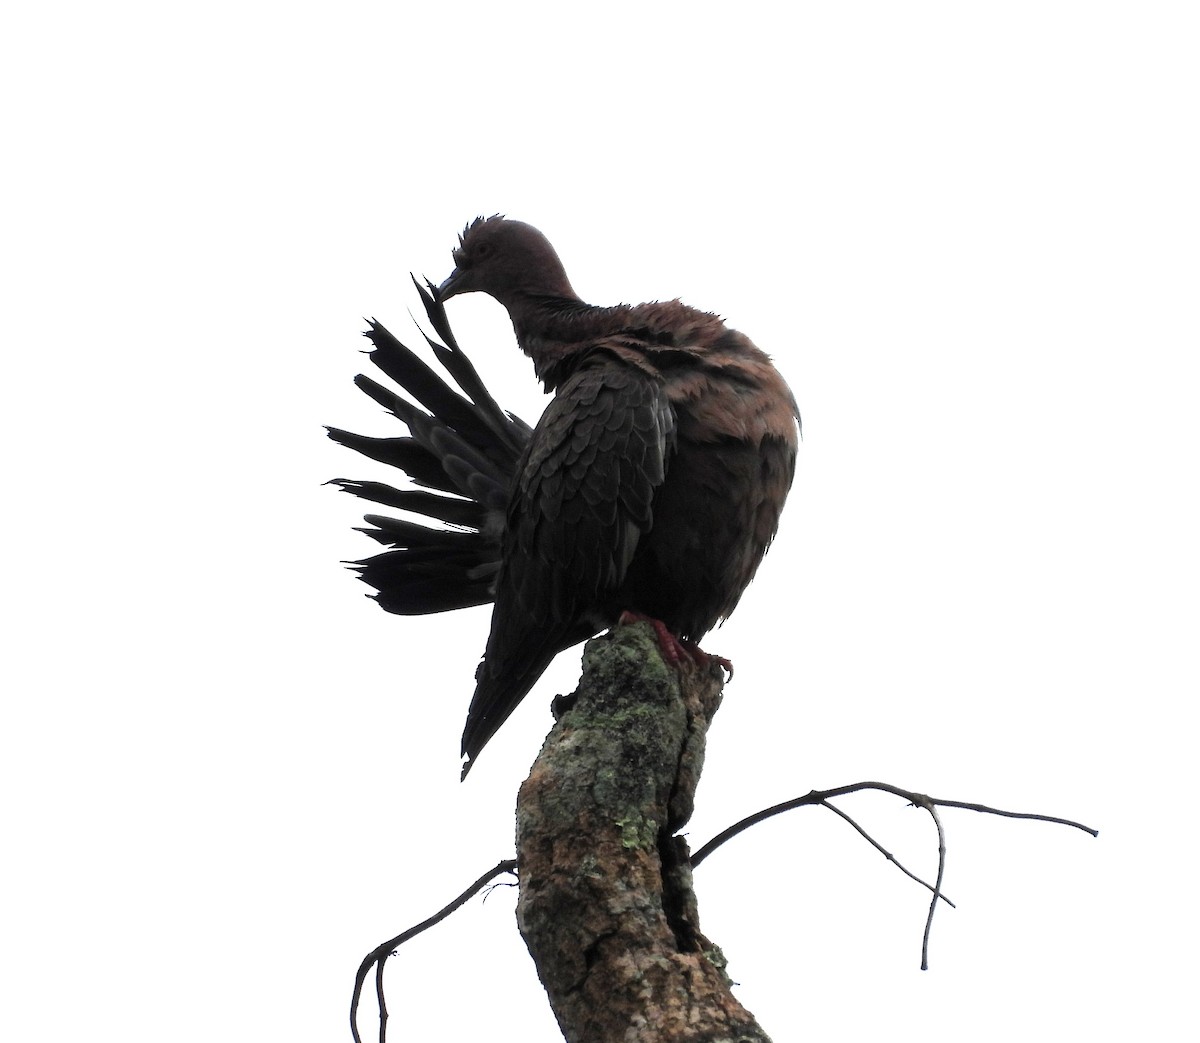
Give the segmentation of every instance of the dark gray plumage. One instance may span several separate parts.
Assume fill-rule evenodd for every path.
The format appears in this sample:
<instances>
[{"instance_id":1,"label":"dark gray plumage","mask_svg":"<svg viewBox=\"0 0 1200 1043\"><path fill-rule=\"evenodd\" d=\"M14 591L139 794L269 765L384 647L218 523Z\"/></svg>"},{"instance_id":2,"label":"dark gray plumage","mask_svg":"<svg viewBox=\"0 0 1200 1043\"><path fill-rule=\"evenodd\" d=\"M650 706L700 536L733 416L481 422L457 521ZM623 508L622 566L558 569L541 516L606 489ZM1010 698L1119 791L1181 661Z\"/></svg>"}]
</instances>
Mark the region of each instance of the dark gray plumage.
<instances>
[{"instance_id":1,"label":"dark gray plumage","mask_svg":"<svg viewBox=\"0 0 1200 1043\"><path fill-rule=\"evenodd\" d=\"M719 319L676 301L594 308L578 299L550 242L529 225L494 216L469 225L454 253L456 269L433 295L421 291L434 328L449 346L433 348L469 398L463 399L380 326L372 322L373 360L431 412L426 414L362 376L358 385L409 425L408 439L368 439L331 429L332 438L400 468L436 494L340 480L349 492L459 526L459 532L369 516L370 535L397 548L355 566L391 612L440 611L495 599L492 625L463 737L464 773L558 652L616 623L626 610L652 617L689 647L734 609L774 535L794 471L799 417L792 394L765 354ZM470 291L488 292L509 310L519 344L554 397L534 431L496 407L453 340L441 305L453 296Z\"/></svg>"}]
</instances>

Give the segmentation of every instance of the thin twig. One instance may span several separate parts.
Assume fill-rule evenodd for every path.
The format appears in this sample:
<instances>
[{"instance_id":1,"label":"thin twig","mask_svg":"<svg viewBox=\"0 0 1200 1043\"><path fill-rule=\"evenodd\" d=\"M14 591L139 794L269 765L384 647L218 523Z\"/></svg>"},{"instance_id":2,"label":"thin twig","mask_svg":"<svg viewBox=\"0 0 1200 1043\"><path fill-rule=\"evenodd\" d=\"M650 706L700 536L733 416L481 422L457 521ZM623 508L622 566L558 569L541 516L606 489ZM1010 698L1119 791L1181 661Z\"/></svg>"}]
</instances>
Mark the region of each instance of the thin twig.
<instances>
[{"instance_id":1,"label":"thin twig","mask_svg":"<svg viewBox=\"0 0 1200 1043\"><path fill-rule=\"evenodd\" d=\"M382 976L384 964L397 947L443 920L463 905L494 878L504 873L516 873L516 859L505 859L482 875L461 894L431 917L378 946L364 958L356 975L350 1011L350 1025L355 1043L362 1043L357 1024L357 1011L365 979L372 965L377 966L376 989L380 1013L380 1043L385 1043L387 1014L383 989Z\"/></svg>"},{"instance_id":2,"label":"thin twig","mask_svg":"<svg viewBox=\"0 0 1200 1043\"><path fill-rule=\"evenodd\" d=\"M932 892L937 892L935 887L913 873L897 860L893 854L884 848L851 817L845 812L828 801L822 801L821 805L836 814L849 824L866 840L873 846L889 861L908 877ZM939 897L952 908L956 908L955 903L942 893Z\"/></svg>"},{"instance_id":3,"label":"thin twig","mask_svg":"<svg viewBox=\"0 0 1200 1043\"><path fill-rule=\"evenodd\" d=\"M1098 831L1077 822L1063 818L1033 813L1020 813L1002 810L980 804L941 799L931 800L936 806L957 808L1004 817L1040 821L1069 826L1086 832L1094 837L1098 836Z\"/></svg>"},{"instance_id":4,"label":"thin twig","mask_svg":"<svg viewBox=\"0 0 1200 1043\"><path fill-rule=\"evenodd\" d=\"M938 806L957 808L1005 817L1040 821L1069 826L1097 836L1098 831L1073 820L1040 814L1012 812L980 804L934 798L885 783L867 781L823 791L811 791L805 795L757 812L733 824L697 850L690 860L693 869L724 843L754 825L776 815L807 805L823 805L846 820L866 839L909 877L933 891L923 933L921 969L928 970L928 951L933 918L939 898L954 907L953 903L940 892L944 876L946 853L944 829L936 810ZM830 803L831 798L859 792L865 790L877 790L901 797L930 814L938 833L938 870L936 880L932 887L904 867L849 816Z\"/></svg>"},{"instance_id":5,"label":"thin twig","mask_svg":"<svg viewBox=\"0 0 1200 1043\"><path fill-rule=\"evenodd\" d=\"M922 970L928 970L928 949L932 923L944 875L946 854L944 833L942 825L933 802L928 797L913 802L918 806L923 807L930 815L936 827L938 835L938 870L934 888L934 892L926 919L923 935L921 965Z\"/></svg>"},{"instance_id":6,"label":"thin twig","mask_svg":"<svg viewBox=\"0 0 1200 1043\"><path fill-rule=\"evenodd\" d=\"M812 790L807 794L757 812L728 827L695 852L691 861L693 869L725 842L759 822L802 806L820 804L832 798L866 790L877 790L890 793L916 804L925 799L933 806L954 807L1005 817L1043 821L1069 826L1097 836L1098 831L1073 820L1037 814L1012 812L983 805L928 797L881 782L866 781L823 791Z\"/></svg>"},{"instance_id":7,"label":"thin twig","mask_svg":"<svg viewBox=\"0 0 1200 1043\"><path fill-rule=\"evenodd\" d=\"M388 953L381 957L376 964L376 991L379 1014L379 1043L386 1043L386 1026L388 1015L383 984L383 971Z\"/></svg>"},{"instance_id":8,"label":"thin twig","mask_svg":"<svg viewBox=\"0 0 1200 1043\"><path fill-rule=\"evenodd\" d=\"M1027 819L1080 829L1097 837L1098 831L1080 823L1050 815L1036 815L1022 811L1006 811L983 804L971 804L964 801L944 801L885 783L854 783L849 786L839 786L832 790L813 790L804 795L747 816L716 835L691 856L691 866L693 870L720 846L758 823L809 804L820 804L842 817L903 873L934 892L925 921L925 931L920 944L920 969L929 971L929 936L934 924L934 913L940 898L953 908L954 904L942 892L942 878L946 873L946 833L937 814L937 808L961 808L989 815L999 815L1008 819ZM829 802L832 797L841 797L864 790L880 790L905 799L915 807L927 810L937 829L937 879L932 887L918 876L912 874L847 814Z\"/></svg>"}]
</instances>

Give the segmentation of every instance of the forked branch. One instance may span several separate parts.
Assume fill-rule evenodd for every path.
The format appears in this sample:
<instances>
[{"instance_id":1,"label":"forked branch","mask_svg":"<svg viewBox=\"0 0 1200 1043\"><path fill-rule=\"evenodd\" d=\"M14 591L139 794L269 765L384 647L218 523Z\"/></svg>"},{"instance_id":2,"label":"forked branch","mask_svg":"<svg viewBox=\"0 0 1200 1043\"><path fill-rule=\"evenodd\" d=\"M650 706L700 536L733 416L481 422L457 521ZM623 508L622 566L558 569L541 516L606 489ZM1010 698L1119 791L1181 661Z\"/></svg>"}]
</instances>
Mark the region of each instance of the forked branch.
<instances>
[{"instance_id":1,"label":"forked branch","mask_svg":"<svg viewBox=\"0 0 1200 1043\"><path fill-rule=\"evenodd\" d=\"M823 791L814 790L802 796L762 810L740 820L724 830L704 845L692 856L691 865L695 868L722 845L751 827L777 815L805 806L814 805L824 806L846 820L869 842L904 873L933 892L923 934L921 969L928 970L928 947L933 918L939 898L954 906L940 891L945 868L945 842L943 826L936 810L940 807L958 808L1004 817L1048 822L1075 828L1098 837L1098 831L1073 820L1040 814L1008 811L981 804L931 797L881 782L866 781ZM848 815L831 803L831 799L867 790L876 790L902 797L912 805L926 810L934 823L938 834L938 868L936 882L931 885L913 874L880 845Z\"/></svg>"},{"instance_id":2,"label":"forked branch","mask_svg":"<svg viewBox=\"0 0 1200 1043\"><path fill-rule=\"evenodd\" d=\"M379 1043L386 1042L386 1024L388 1016L383 985L383 971L385 963L398 947L444 920L468 901L494 879L506 873L515 875L516 859L505 859L482 875L464 891L435 914L378 946L364 958L356 974L350 1011L350 1026L355 1043L362 1043L357 1024L357 1012L365 980L373 965L376 969L376 991L379 1013Z\"/></svg>"},{"instance_id":3,"label":"forked branch","mask_svg":"<svg viewBox=\"0 0 1200 1043\"><path fill-rule=\"evenodd\" d=\"M720 682L715 677L683 676L653 667L655 644L644 626L618 628L610 638L589 643L580 695L553 733L523 790L518 812L523 855L519 920L568 1040L608 1040L618 1024L627 1027L644 1014L620 1012L609 1026L598 1024L588 1012L609 1010L621 984L596 979L603 962L628 967L630 954L647 947L647 966L674 965L682 989L653 989L654 994L690 996L689 1019L698 1008L717 1011L717 1021L737 1026L744 1039L765 1039L751 1017L723 992L723 958L700 931L690 873L722 845L762 821L806 805L823 806L844 820L900 871L932 892L922 940L922 969L927 968L931 922L939 900L954 906L941 891L946 861L945 838L938 808L957 808L986 814L1066 825L1097 836L1096 829L1057 816L1009 811L982 804L932 797L883 782L866 781L809 793L751 814L725 829L689 857L685 841L677 833L687 819L703 759L704 732L719 700ZM869 789L892 794L929 813L938 834L938 871L932 884L913 874L834 801ZM351 1025L355 1043L362 1043L355 1019L367 975L375 968L380 1042L386 1041L387 1012L382 979L384 964L398 947L444 919L502 874L518 875L516 859L498 862L437 914L373 949L358 968L351 1007ZM612 896L640 895L636 909L650 911L658 894L660 939L651 948L639 934L623 939L632 919L628 911L609 924L613 896L597 900L603 878L613 878ZM644 1039L690 1040L689 1020L670 1010L648 1010ZM650 765L664 773L656 795L645 794L646 805L626 806L628 785L649 777ZM582 890L552 902L547 895L565 882L581 884ZM578 1012L568 1006L590 989L610 999L597 1005L590 997ZM598 752L619 741L605 762L592 763ZM648 987L649 974L641 974L634 991Z\"/></svg>"}]
</instances>

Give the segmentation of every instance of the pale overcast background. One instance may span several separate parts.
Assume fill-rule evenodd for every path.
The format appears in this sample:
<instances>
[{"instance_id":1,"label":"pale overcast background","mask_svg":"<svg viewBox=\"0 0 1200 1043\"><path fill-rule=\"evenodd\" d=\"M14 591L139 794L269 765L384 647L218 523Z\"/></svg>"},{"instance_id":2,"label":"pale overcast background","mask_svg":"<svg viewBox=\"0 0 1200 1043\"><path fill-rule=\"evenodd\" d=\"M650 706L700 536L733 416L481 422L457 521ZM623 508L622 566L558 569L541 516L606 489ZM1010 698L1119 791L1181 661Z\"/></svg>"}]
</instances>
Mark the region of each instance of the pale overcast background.
<instances>
[{"instance_id":1,"label":"pale overcast background","mask_svg":"<svg viewBox=\"0 0 1200 1043\"><path fill-rule=\"evenodd\" d=\"M321 484L332 477L388 479L387 470L325 440L323 423L386 436L399 425L353 387L366 315L413 339L410 270L443 279L457 232L475 215L505 212L548 233L582 296L598 304L675 297L720 313L774 356L800 401L806 438L779 538L734 618L704 643L738 664L716 724L690 836L697 845L741 815L800 793L871 778L943 796L1082 819L1101 834L946 811L949 863L928 973L917 970L926 896L830 813L810 808L760 827L715 855L696 875L704 931L725 949L741 998L776 1040L1185 1038L1194 1019L1197 550L1198 47L1194 4L1055 2L632 4L41 4L9 9L0 25L5 188L2 195L5 529L2 1037L7 1040L344 1040L351 979L364 952L435 910L512 849L513 797L549 725L548 700L577 681L578 652L564 653L460 786L456 752L489 611L409 620L383 614L338 562L370 553L358 502ZM559 1036L502 888L401 952L388 971L393 1038L549 1043ZM498 304L472 296L449 305L460 339L503 404L533 422L544 401ZM897 800L863 796L842 803L918 873L934 873L936 839L926 816Z\"/></svg>"}]
</instances>

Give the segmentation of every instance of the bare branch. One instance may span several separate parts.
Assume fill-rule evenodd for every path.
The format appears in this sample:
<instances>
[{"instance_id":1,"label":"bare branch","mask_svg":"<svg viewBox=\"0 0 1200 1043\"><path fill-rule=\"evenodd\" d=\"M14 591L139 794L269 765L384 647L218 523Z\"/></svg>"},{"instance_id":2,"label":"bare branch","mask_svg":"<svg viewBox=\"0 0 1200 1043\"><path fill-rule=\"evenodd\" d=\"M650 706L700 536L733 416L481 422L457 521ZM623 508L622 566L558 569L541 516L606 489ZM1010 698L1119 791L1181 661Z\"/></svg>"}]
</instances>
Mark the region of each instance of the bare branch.
<instances>
[{"instance_id":1,"label":"bare branch","mask_svg":"<svg viewBox=\"0 0 1200 1043\"><path fill-rule=\"evenodd\" d=\"M940 892L944 875L946 854L944 830L936 807L951 807L1011 818L1041 821L1073 827L1097 837L1098 831L1077 822L1063 818L1032 813L1011 812L980 804L934 798L885 783L867 781L823 791L811 791L805 795L757 812L728 827L695 852L690 862L693 869L719 847L745 830L767 819L802 806L821 805L837 814L852 825L861 835L904 873L933 892L923 934L921 962L921 970L928 969L929 942L933 918L939 898L954 908L953 903ZM878 843L853 819L830 802L831 798L863 791L876 790L902 797L930 814L938 833L938 870L936 880L932 886L909 871Z\"/></svg>"},{"instance_id":2,"label":"bare branch","mask_svg":"<svg viewBox=\"0 0 1200 1043\"><path fill-rule=\"evenodd\" d=\"M1058 817L1032 813L1020 813L1003 810L980 804L930 798L935 805L942 807L949 807L969 810L1004 817L1048 822L1054 824L1065 825L1088 833L1094 837L1098 837L1098 830L1094 829L1075 821Z\"/></svg>"},{"instance_id":3,"label":"bare branch","mask_svg":"<svg viewBox=\"0 0 1200 1043\"><path fill-rule=\"evenodd\" d=\"M797 808L810 805L823 806L844 820L904 874L933 893L923 935L921 969L928 969L928 949L933 917L939 899L954 908L956 904L941 892L946 853L944 830L936 809L940 807L956 808L1004 817L1047 822L1072 827L1097 837L1098 831L1073 820L1040 814L1012 812L982 804L930 797L882 782L866 781L822 791L813 790L804 795L762 810L740 820L721 832L691 855L690 865L694 869L719 847L745 830L767 819ZM938 831L938 874L932 885L911 872L880 844L851 816L830 802L832 798L872 790L893 794L928 812ZM356 975L350 1013L351 1029L355 1043L362 1043L357 1024L357 1012L366 977L373 966L376 971L375 988L379 1012L379 1043L386 1043L386 1025L388 1018L383 983L383 970L387 960L399 946L446 919L498 876L507 873L516 875L516 859L505 859L482 875L455 899L434 915L378 946L364 958Z\"/></svg>"},{"instance_id":4,"label":"bare branch","mask_svg":"<svg viewBox=\"0 0 1200 1043\"><path fill-rule=\"evenodd\" d=\"M897 860L893 854L884 848L849 815L828 801L822 801L821 805L840 817L852 826L856 831L904 874L927 889L936 893L935 887L913 873ZM952 908L956 908L955 903L942 893L939 897Z\"/></svg>"},{"instance_id":5,"label":"bare branch","mask_svg":"<svg viewBox=\"0 0 1200 1043\"><path fill-rule=\"evenodd\" d=\"M833 798L867 790L876 790L893 794L919 806L926 802L935 807L952 807L1012 818L1042 821L1069 826L1097 836L1098 831L1073 820L1040 814L1015 812L998 809L985 805L929 797L882 782L866 781L822 791L813 790L802 796L762 810L740 820L724 830L695 852L691 862L693 869L715 850L738 834L762 821L802 806L825 803Z\"/></svg>"},{"instance_id":6,"label":"bare branch","mask_svg":"<svg viewBox=\"0 0 1200 1043\"><path fill-rule=\"evenodd\" d=\"M928 948L933 919L944 874L946 853L944 831L933 801L925 797L913 802L928 811L936 827L938 835L938 870L934 888L934 892L926 919L923 935L921 965L922 970L928 970Z\"/></svg>"},{"instance_id":7,"label":"bare branch","mask_svg":"<svg viewBox=\"0 0 1200 1043\"><path fill-rule=\"evenodd\" d=\"M362 1043L357 1024L357 1011L366 977L372 966L376 966L376 991L379 1008L380 1029L379 1034L380 1043L385 1043L387 1014L382 978L384 965L396 948L445 919L458 909L496 877L505 873L516 873L516 859L505 859L482 875L463 892L434 915L378 946L364 958L356 975L350 1011L350 1026L355 1043Z\"/></svg>"}]
</instances>

